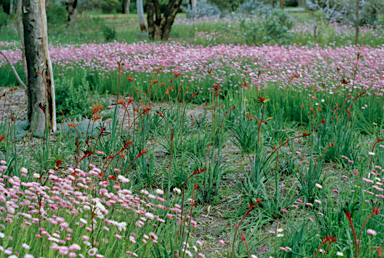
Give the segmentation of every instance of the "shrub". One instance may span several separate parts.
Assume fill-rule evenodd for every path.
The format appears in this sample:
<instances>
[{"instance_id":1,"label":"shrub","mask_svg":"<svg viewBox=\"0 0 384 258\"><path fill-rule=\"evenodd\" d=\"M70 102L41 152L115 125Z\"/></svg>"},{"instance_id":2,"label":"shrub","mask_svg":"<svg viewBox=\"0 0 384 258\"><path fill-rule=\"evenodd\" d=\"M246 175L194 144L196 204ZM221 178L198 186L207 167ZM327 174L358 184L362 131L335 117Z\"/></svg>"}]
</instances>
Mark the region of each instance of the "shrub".
<instances>
[{"instance_id":1,"label":"shrub","mask_svg":"<svg viewBox=\"0 0 384 258\"><path fill-rule=\"evenodd\" d=\"M110 41L114 39L116 39L116 31L114 27L104 26L103 29L103 34L106 41Z\"/></svg>"},{"instance_id":2,"label":"shrub","mask_svg":"<svg viewBox=\"0 0 384 258\"><path fill-rule=\"evenodd\" d=\"M277 9L262 8L258 10L256 17L250 16L241 18L240 22L234 26L230 24L221 27L226 37L231 39L232 43L236 44L238 43L251 45L256 44L256 45L265 44L290 44L290 39L293 37L289 30L292 28L293 24L288 15L284 11Z\"/></svg>"},{"instance_id":3,"label":"shrub","mask_svg":"<svg viewBox=\"0 0 384 258\"><path fill-rule=\"evenodd\" d=\"M207 3L198 2L195 8L193 9L190 8L192 7L189 7L185 9L186 17L190 19L194 19L202 17L209 17L211 18L216 17L220 17L222 14L218 7Z\"/></svg>"},{"instance_id":4,"label":"shrub","mask_svg":"<svg viewBox=\"0 0 384 258\"><path fill-rule=\"evenodd\" d=\"M2 6L0 6L0 29L4 26L6 26L8 21L8 17L6 13L3 10Z\"/></svg>"},{"instance_id":5,"label":"shrub","mask_svg":"<svg viewBox=\"0 0 384 258\"><path fill-rule=\"evenodd\" d=\"M103 0L101 3L101 8L103 13L111 13L115 12L117 13L121 12L122 7L118 0Z\"/></svg>"},{"instance_id":6,"label":"shrub","mask_svg":"<svg viewBox=\"0 0 384 258\"><path fill-rule=\"evenodd\" d=\"M59 78L56 83L56 107L57 111L61 111L66 116L75 117L79 115L83 117L88 117L92 114L91 105L96 102L100 102L105 106L109 105L107 101L108 100L102 101L97 93L93 93L86 79L84 74L81 84L75 86L73 80L65 77ZM60 122L62 119L62 115L58 115L56 119Z\"/></svg>"},{"instance_id":7,"label":"shrub","mask_svg":"<svg viewBox=\"0 0 384 258\"><path fill-rule=\"evenodd\" d=\"M65 7L59 4L55 3L48 5L47 14L47 22L51 24L59 24L64 23L67 21L68 15L66 10Z\"/></svg>"}]
</instances>

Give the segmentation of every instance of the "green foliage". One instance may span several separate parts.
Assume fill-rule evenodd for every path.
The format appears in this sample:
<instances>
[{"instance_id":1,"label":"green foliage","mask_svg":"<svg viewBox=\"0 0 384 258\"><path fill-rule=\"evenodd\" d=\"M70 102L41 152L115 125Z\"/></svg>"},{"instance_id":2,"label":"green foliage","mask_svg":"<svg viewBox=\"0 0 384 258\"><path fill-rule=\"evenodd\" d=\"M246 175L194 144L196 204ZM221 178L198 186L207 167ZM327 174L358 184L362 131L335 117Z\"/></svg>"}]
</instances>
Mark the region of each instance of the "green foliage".
<instances>
[{"instance_id":1,"label":"green foliage","mask_svg":"<svg viewBox=\"0 0 384 258\"><path fill-rule=\"evenodd\" d=\"M103 0L101 3L101 8L103 13L112 13L116 12L117 13L121 12L122 7L118 0Z\"/></svg>"},{"instance_id":2,"label":"green foliage","mask_svg":"<svg viewBox=\"0 0 384 258\"><path fill-rule=\"evenodd\" d=\"M75 117L79 115L83 117L90 117L92 114L91 105L97 102L102 103L105 107L108 106L108 100L102 100L98 94L91 91L89 84L85 78L85 72L82 79L80 84L75 85L73 78L61 77L58 78L55 84L56 88L56 106L57 112L62 111L66 117ZM59 122L62 120L62 116L58 114L57 119Z\"/></svg>"},{"instance_id":3,"label":"green foliage","mask_svg":"<svg viewBox=\"0 0 384 258\"><path fill-rule=\"evenodd\" d=\"M246 1L244 0L210 0L209 2L217 6L218 6L218 8L222 10L226 10L230 12L236 11L239 6Z\"/></svg>"},{"instance_id":4,"label":"green foliage","mask_svg":"<svg viewBox=\"0 0 384 258\"><path fill-rule=\"evenodd\" d=\"M116 31L114 27L106 26L104 26L103 29L103 34L106 41L110 41L116 39Z\"/></svg>"},{"instance_id":5,"label":"green foliage","mask_svg":"<svg viewBox=\"0 0 384 258\"><path fill-rule=\"evenodd\" d=\"M50 24L54 24L56 25L61 24L66 22L68 17L68 14L64 6L61 5L57 3L49 4L46 12L47 18L47 22Z\"/></svg>"},{"instance_id":6,"label":"green foliage","mask_svg":"<svg viewBox=\"0 0 384 258\"><path fill-rule=\"evenodd\" d=\"M6 26L8 22L8 16L3 10L2 6L0 6L0 29L4 26Z\"/></svg>"}]
</instances>

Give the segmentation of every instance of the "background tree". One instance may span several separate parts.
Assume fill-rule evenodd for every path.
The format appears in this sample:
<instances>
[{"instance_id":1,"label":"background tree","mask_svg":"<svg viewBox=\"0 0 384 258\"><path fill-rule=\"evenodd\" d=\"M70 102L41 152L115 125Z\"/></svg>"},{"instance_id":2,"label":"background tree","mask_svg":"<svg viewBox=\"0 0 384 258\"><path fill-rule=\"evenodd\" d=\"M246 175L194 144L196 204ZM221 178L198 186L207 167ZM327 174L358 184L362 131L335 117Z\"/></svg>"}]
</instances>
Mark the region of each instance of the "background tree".
<instances>
[{"instance_id":1,"label":"background tree","mask_svg":"<svg viewBox=\"0 0 384 258\"><path fill-rule=\"evenodd\" d=\"M147 17L149 37L155 40L168 40L174 20L182 2L182 0L170 0L166 9L163 15L162 15L159 2L158 0L148 0L147 5Z\"/></svg>"},{"instance_id":2,"label":"background tree","mask_svg":"<svg viewBox=\"0 0 384 258\"><path fill-rule=\"evenodd\" d=\"M17 29L21 44L22 58L22 63L23 71L25 78L25 82L28 82L28 73L26 60L25 53L25 48L23 32L22 12L22 1L24 0L16 0L18 1L17 6L17 10L16 25Z\"/></svg>"},{"instance_id":3,"label":"background tree","mask_svg":"<svg viewBox=\"0 0 384 258\"><path fill-rule=\"evenodd\" d=\"M130 0L123 0L123 13L128 14L130 13Z\"/></svg>"},{"instance_id":4,"label":"background tree","mask_svg":"<svg viewBox=\"0 0 384 258\"><path fill-rule=\"evenodd\" d=\"M144 11L143 4L143 0L137 0L136 5L137 3L137 10L139 22L140 30L143 31L147 31L146 25L145 24Z\"/></svg>"},{"instance_id":5,"label":"background tree","mask_svg":"<svg viewBox=\"0 0 384 258\"><path fill-rule=\"evenodd\" d=\"M42 135L48 125L55 132L56 126L55 93L53 72L48 49L47 23L44 0L23 0L23 18L24 32L25 50L28 74L28 119L30 122L30 131L36 135Z\"/></svg>"},{"instance_id":6,"label":"background tree","mask_svg":"<svg viewBox=\"0 0 384 258\"><path fill-rule=\"evenodd\" d=\"M68 21L72 21L77 19L77 6L78 0L68 0L67 5L68 17Z\"/></svg>"}]
</instances>

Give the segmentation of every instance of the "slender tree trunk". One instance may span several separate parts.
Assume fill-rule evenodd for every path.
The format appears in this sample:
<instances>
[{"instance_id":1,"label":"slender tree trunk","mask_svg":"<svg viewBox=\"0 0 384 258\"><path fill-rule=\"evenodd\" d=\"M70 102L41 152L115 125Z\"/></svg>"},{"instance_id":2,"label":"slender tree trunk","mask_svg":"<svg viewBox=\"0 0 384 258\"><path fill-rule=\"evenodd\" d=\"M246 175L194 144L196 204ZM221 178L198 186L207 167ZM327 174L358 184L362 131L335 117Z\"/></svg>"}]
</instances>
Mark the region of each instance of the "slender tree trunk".
<instances>
[{"instance_id":1,"label":"slender tree trunk","mask_svg":"<svg viewBox=\"0 0 384 258\"><path fill-rule=\"evenodd\" d=\"M271 0L270 3L272 7L273 9L274 7L274 0Z\"/></svg>"},{"instance_id":2,"label":"slender tree trunk","mask_svg":"<svg viewBox=\"0 0 384 258\"><path fill-rule=\"evenodd\" d=\"M355 45L358 45L359 33L359 0L356 0L356 19L355 30L356 28L355 35Z\"/></svg>"},{"instance_id":3,"label":"slender tree trunk","mask_svg":"<svg viewBox=\"0 0 384 258\"><path fill-rule=\"evenodd\" d=\"M68 14L68 21L72 21L77 19L77 4L78 0L68 0L68 4L67 8Z\"/></svg>"},{"instance_id":4,"label":"slender tree trunk","mask_svg":"<svg viewBox=\"0 0 384 258\"><path fill-rule=\"evenodd\" d=\"M130 14L130 0L123 0L123 13L128 14Z\"/></svg>"},{"instance_id":5,"label":"slender tree trunk","mask_svg":"<svg viewBox=\"0 0 384 258\"><path fill-rule=\"evenodd\" d=\"M22 11L22 0L18 0L17 9L17 18L16 22L19 38L20 38L22 55L22 65L25 78L25 81L28 85L28 73L26 60L25 53L25 47L23 33Z\"/></svg>"},{"instance_id":6,"label":"slender tree trunk","mask_svg":"<svg viewBox=\"0 0 384 258\"><path fill-rule=\"evenodd\" d=\"M14 0L10 0L10 5L9 14L13 14L14 12Z\"/></svg>"},{"instance_id":7,"label":"slender tree trunk","mask_svg":"<svg viewBox=\"0 0 384 258\"><path fill-rule=\"evenodd\" d=\"M47 125L54 131L56 130L56 120L55 97L54 81L52 69L52 65L50 60L48 48L47 24L44 0L23 0L23 19L24 31L25 49L28 71L28 118L30 122L30 128L31 132L37 135L42 135Z\"/></svg>"},{"instance_id":8,"label":"slender tree trunk","mask_svg":"<svg viewBox=\"0 0 384 258\"><path fill-rule=\"evenodd\" d=\"M196 0L191 0L191 9L194 9L196 6Z\"/></svg>"},{"instance_id":9,"label":"slender tree trunk","mask_svg":"<svg viewBox=\"0 0 384 258\"><path fill-rule=\"evenodd\" d=\"M160 7L158 0L148 0L147 5L147 13L148 25L149 37L155 40L168 40L170 35L171 30L174 20L182 2L182 0L170 0L166 10L162 17Z\"/></svg>"},{"instance_id":10,"label":"slender tree trunk","mask_svg":"<svg viewBox=\"0 0 384 258\"><path fill-rule=\"evenodd\" d=\"M147 31L147 27L146 27L144 15L143 0L137 0L137 11L139 20L140 30L143 31Z\"/></svg>"}]
</instances>

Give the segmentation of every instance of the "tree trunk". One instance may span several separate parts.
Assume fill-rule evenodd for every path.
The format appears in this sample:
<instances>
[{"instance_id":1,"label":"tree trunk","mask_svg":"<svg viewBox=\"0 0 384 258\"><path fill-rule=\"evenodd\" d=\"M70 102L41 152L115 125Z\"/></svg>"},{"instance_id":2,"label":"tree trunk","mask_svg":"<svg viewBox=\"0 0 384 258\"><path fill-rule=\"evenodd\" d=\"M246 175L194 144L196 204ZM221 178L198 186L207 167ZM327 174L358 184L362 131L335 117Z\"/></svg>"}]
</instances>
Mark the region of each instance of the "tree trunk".
<instances>
[{"instance_id":1,"label":"tree trunk","mask_svg":"<svg viewBox=\"0 0 384 258\"><path fill-rule=\"evenodd\" d=\"M359 0L356 0L356 21L355 28L356 26L355 37L355 45L358 45L359 31Z\"/></svg>"},{"instance_id":2,"label":"tree trunk","mask_svg":"<svg viewBox=\"0 0 384 258\"><path fill-rule=\"evenodd\" d=\"M68 0L68 4L67 8L68 12L68 21L72 21L77 19L77 4L78 0Z\"/></svg>"},{"instance_id":3,"label":"tree trunk","mask_svg":"<svg viewBox=\"0 0 384 258\"><path fill-rule=\"evenodd\" d=\"M23 20L24 30L25 50L28 72L28 118L30 122L30 129L33 134L38 135L42 135L48 126L54 131L56 130L56 120L55 97L54 81L52 69L52 65L50 60L48 48L47 24L44 0L23 0Z\"/></svg>"},{"instance_id":4,"label":"tree trunk","mask_svg":"<svg viewBox=\"0 0 384 258\"><path fill-rule=\"evenodd\" d=\"M170 35L171 30L174 20L182 2L182 0L170 0L166 10L163 16L161 16L161 12L159 2L158 0L148 0L147 5L147 13L148 25L149 37L155 40L168 40ZM154 16L155 13L155 18Z\"/></svg>"},{"instance_id":5,"label":"tree trunk","mask_svg":"<svg viewBox=\"0 0 384 258\"><path fill-rule=\"evenodd\" d=\"M14 13L14 0L10 0L10 6L9 13L10 15Z\"/></svg>"},{"instance_id":6,"label":"tree trunk","mask_svg":"<svg viewBox=\"0 0 384 258\"><path fill-rule=\"evenodd\" d=\"M123 13L128 14L130 14L130 0L123 0Z\"/></svg>"},{"instance_id":7,"label":"tree trunk","mask_svg":"<svg viewBox=\"0 0 384 258\"><path fill-rule=\"evenodd\" d=\"M271 2L271 5L273 9L274 7L274 0L269 1Z\"/></svg>"},{"instance_id":8,"label":"tree trunk","mask_svg":"<svg viewBox=\"0 0 384 258\"><path fill-rule=\"evenodd\" d=\"M147 31L146 25L145 24L144 11L143 4L143 0L137 0L137 11L139 20L140 30L143 31Z\"/></svg>"},{"instance_id":9,"label":"tree trunk","mask_svg":"<svg viewBox=\"0 0 384 258\"><path fill-rule=\"evenodd\" d=\"M22 13L22 0L18 0L17 9L17 18L16 22L19 38L20 38L22 55L22 65L25 78L25 81L27 85L28 83L28 73L26 60L25 53L25 47L23 33Z\"/></svg>"},{"instance_id":10,"label":"tree trunk","mask_svg":"<svg viewBox=\"0 0 384 258\"><path fill-rule=\"evenodd\" d=\"M191 9L194 9L196 6L196 0L191 0Z\"/></svg>"}]
</instances>

